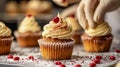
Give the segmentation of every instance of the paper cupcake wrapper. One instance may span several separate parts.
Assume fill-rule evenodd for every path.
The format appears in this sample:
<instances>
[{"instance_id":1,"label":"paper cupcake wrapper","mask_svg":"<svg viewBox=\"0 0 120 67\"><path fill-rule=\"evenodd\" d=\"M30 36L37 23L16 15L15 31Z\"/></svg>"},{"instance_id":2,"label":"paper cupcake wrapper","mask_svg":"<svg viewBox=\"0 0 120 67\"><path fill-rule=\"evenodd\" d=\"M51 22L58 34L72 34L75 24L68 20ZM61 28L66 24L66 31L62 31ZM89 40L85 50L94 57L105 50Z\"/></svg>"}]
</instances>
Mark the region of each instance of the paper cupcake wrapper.
<instances>
[{"instance_id":1,"label":"paper cupcake wrapper","mask_svg":"<svg viewBox=\"0 0 120 67\"><path fill-rule=\"evenodd\" d=\"M113 37L112 36L101 38L103 39L99 38L94 38L85 36L81 36L81 37L85 51L88 52L108 52L110 49Z\"/></svg>"},{"instance_id":2,"label":"paper cupcake wrapper","mask_svg":"<svg viewBox=\"0 0 120 67\"><path fill-rule=\"evenodd\" d=\"M8 38L6 38L0 39L0 56L2 54L3 55L4 54L8 54L10 52L11 44L14 38L12 37Z\"/></svg>"},{"instance_id":3,"label":"paper cupcake wrapper","mask_svg":"<svg viewBox=\"0 0 120 67\"><path fill-rule=\"evenodd\" d=\"M37 33L29 34L20 34L17 32L14 33L14 34L16 38L19 45L19 46L24 47L32 47L39 46L38 43L38 39L42 38L41 37L41 33Z\"/></svg>"},{"instance_id":4,"label":"paper cupcake wrapper","mask_svg":"<svg viewBox=\"0 0 120 67\"><path fill-rule=\"evenodd\" d=\"M38 42L40 46L40 50L42 54L42 57L45 59L56 60L60 60L72 58L71 57L73 49L73 46L75 42L74 41L68 42L59 43L57 42L52 43L46 42L41 39L39 40L38 41Z\"/></svg>"}]
</instances>

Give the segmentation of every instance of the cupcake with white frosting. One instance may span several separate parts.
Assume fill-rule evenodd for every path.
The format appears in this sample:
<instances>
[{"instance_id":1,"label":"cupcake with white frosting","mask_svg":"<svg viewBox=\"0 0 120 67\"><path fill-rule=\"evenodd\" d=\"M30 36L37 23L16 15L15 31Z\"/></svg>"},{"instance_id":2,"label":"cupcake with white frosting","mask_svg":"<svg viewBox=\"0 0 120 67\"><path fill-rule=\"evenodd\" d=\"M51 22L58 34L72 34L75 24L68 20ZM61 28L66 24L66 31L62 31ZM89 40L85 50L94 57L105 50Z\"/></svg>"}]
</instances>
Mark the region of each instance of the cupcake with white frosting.
<instances>
[{"instance_id":1,"label":"cupcake with white frosting","mask_svg":"<svg viewBox=\"0 0 120 67\"><path fill-rule=\"evenodd\" d=\"M77 21L78 20L73 17L66 17L66 22L71 25L74 31L73 37L71 37L75 40L75 44L79 45L80 43L81 45L81 37L82 31L81 33L82 29L80 25Z\"/></svg>"},{"instance_id":2,"label":"cupcake with white frosting","mask_svg":"<svg viewBox=\"0 0 120 67\"><path fill-rule=\"evenodd\" d=\"M111 29L109 25L108 26L107 22L103 21L101 21L97 26L95 29L91 28L85 29L85 33L81 36L83 43L83 45L85 49L85 51L90 52L107 52L111 49L110 48L112 41L113 37L111 33Z\"/></svg>"},{"instance_id":3,"label":"cupcake with white frosting","mask_svg":"<svg viewBox=\"0 0 120 67\"><path fill-rule=\"evenodd\" d=\"M15 35L20 46L23 47L29 47L38 46L38 44L37 40L41 38L41 28L38 23L33 16L29 14L29 15L26 16L20 24L17 31L15 31Z\"/></svg>"},{"instance_id":4,"label":"cupcake with white frosting","mask_svg":"<svg viewBox=\"0 0 120 67\"><path fill-rule=\"evenodd\" d=\"M13 39L12 34L12 33L11 29L7 27L4 23L0 22L0 56L2 54L6 54L10 52L11 44Z\"/></svg>"},{"instance_id":5,"label":"cupcake with white frosting","mask_svg":"<svg viewBox=\"0 0 120 67\"><path fill-rule=\"evenodd\" d=\"M40 49L42 53L42 57L45 59L58 60L63 59L67 59L71 58L73 48L74 42L75 44L74 40L71 39L73 35L73 31L72 26L67 23L67 22L62 19L64 18L61 18L58 14L58 16L52 19L49 23L50 24L48 24L44 26L44 31L42 33L42 39L38 40L40 47Z\"/></svg>"}]
</instances>

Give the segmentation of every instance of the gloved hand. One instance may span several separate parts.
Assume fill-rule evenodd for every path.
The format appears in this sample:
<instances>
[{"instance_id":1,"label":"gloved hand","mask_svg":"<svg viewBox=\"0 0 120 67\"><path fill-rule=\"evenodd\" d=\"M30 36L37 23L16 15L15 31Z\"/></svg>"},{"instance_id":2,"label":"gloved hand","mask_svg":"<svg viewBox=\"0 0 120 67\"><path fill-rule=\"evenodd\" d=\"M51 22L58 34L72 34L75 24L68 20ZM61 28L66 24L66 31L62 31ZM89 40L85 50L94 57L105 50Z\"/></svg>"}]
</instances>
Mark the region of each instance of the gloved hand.
<instances>
[{"instance_id":1,"label":"gloved hand","mask_svg":"<svg viewBox=\"0 0 120 67\"><path fill-rule=\"evenodd\" d=\"M92 28L96 28L95 27L97 24L96 23L102 20L103 20L104 16L106 12L115 10L116 9L120 6L120 0L82 0L77 9L77 15L79 22L84 29L87 29L88 27Z\"/></svg>"},{"instance_id":2,"label":"gloved hand","mask_svg":"<svg viewBox=\"0 0 120 67\"><path fill-rule=\"evenodd\" d=\"M61 6L66 7L71 4L76 3L81 1L79 0L51 0L54 2L58 5Z\"/></svg>"}]
</instances>

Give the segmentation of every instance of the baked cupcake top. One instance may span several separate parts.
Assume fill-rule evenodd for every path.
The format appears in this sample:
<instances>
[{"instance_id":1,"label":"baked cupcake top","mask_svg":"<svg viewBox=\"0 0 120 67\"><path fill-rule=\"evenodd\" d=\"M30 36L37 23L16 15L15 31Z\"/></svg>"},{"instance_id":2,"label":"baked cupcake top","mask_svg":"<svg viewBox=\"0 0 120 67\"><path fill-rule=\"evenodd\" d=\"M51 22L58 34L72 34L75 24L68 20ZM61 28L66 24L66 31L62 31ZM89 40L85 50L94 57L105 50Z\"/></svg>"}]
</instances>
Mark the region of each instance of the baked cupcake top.
<instances>
[{"instance_id":1,"label":"baked cupcake top","mask_svg":"<svg viewBox=\"0 0 120 67\"><path fill-rule=\"evenodd\" d=\"M39 25L37 21L35 21L35 18L30 14L26 16L21 23L18 29L18 32L21 33L34 32L40 32L41 31L41 27Z\"/></svg>"},{"instance_id":2,"label":"baked cupcake top","mask_svg":"<svg viewBox=\"0 0 120 67\"><path fill-rule=\"evenodd\" d=\"M70 25L60 17L59 13L58 16L52 19L49 23L50 24L45 25L43 29L44 29L43 33L42 34L43 37L48 37L60 39L71 39L71 38L73 34L72 26Z\"/></svg>"},{"instance_id":3,"label":"baked cupcake top","mask_svg":"<svg viewBox=\"0 0 120 67\"><path fill-rule=\"evenodd\" d=\"M5 37L7 36L11 36L12 31L11 30L11 29L7 27L4 23L0 22L0 36Z\"/></svg>"},{"instance_id":4,"label":"baked cupcake top","mask_svg":"<svg viewBox=\"0 0 120 67\"><path fill-rule=\"evenodd\" d=\"M92 37L99 36L103 36L107 35L111 33L111 28L108 24L107 22L103 21L100 22L100 23L95 29L91 28L86 29L85 32L87 34L90 36L94 36Z\"/></svg>"},{"instance_id":5,"label":"baked cupcake top","mask_svg":"<svg viewBox=\"0 0 120 67\"><path fill-rule=\"evenodd\" d=\"M71 25L74 31L80 31L81 29L81 28L79 24L75 18L73 17L66 17L66 22Z\"/></svg>"}]
</instances>

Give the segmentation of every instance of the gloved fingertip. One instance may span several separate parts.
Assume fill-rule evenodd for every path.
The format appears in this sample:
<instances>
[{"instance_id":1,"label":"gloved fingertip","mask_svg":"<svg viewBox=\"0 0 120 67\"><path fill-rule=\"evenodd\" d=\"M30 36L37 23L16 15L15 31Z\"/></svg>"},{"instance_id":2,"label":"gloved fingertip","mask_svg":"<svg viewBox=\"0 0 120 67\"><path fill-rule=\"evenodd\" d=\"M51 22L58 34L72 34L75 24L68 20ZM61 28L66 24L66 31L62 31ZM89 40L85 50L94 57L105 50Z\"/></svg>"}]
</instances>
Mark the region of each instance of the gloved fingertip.
<instances>
[{"instance_id":1,"label":"gloved fingertip","mask_svg":"<svg viewBox=\"0 0 120 67\"><path fill-rule=\"evenodd\" d=\"M98 17L101 17L97 14L95 14L93 18L93 20L97 23L98 22L100 18Z\"/></svg>"}]
</instances>

